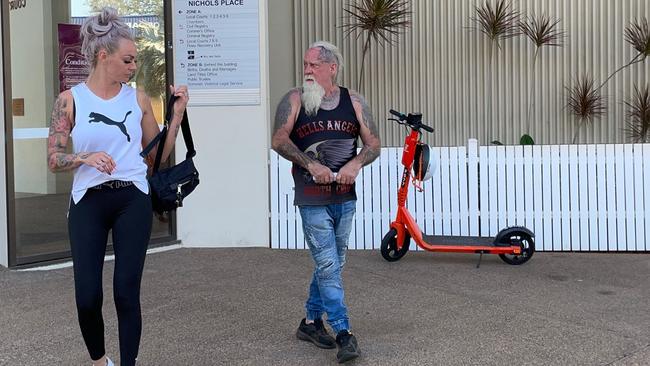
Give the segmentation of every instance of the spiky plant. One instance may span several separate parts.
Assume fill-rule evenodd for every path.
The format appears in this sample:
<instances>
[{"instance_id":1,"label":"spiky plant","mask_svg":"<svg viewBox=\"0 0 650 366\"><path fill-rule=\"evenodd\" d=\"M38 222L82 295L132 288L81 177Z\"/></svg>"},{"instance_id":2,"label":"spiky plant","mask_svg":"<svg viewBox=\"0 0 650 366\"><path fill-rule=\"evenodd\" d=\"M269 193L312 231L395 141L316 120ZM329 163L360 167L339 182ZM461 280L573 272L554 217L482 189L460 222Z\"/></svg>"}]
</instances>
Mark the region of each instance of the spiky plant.
<instances>
[{"instance_id":1,"label":"spiky plant","mask_svg":"<svg viewBox=\"0 0 650 366\"><path fill-rule=\"evenodd\" d=\"M625 28L625 40L637 51L637 55L630 61L612 73L598 88L601 88L615 75L622 70L634 64L642 62L650 55L650 27L647 18L644 17L639 20L635 19Z\"/></svg>"},{"instance_id":2,"label":"spiky plant","mask_svg":"<svg viewBox=\"0 0 650 366\"><path fill-rule=\"evenodd\" d=\"M143 87L146 94L154 99L165 95L166 74L163 33L157 26L151 23L142 22L134 26L138 31L138 35L136 38L136 42L138 50L138 68L135 75L135 80L138 85Z\"/></svg>"},{"instance_id":3,"label":"spiky plant","mask_svg":"<svg viewBox=\"0 0 650 366\"><path fill-rule=\"evenodd\" d=\"M628 109L626 115L626 128L625 130L628 138L634 142L641 143L645 143L650 142L650 86L646 85L640 90L635 83L634 87L634 91L631 101L624 101Z\"/></svg>"},{"instance_id":4,"label":"spiky plant","mask_svg":"<svg viewBox=\"0 0 650 366\"><path fill-rule=\"evenodd\" d=\"M547 15L543 13L540 15L527 16L525 20L519 23L519 30L535 45L535 50L532 63L533 78L531 82L530 91L528 95L527 120L526 133L530 132L530 126L531 120L530 116L533 100L532 95L534 84L534 74L536 62L541 48L545 46L550 47L561 47L565 34L558 26L560 20L551 18Z\"/></svg>"},{"instance_id":5,"label":"spiky plant","mask_svg":"<svg viewBox=\"0 0 650 366\"><path fill-rule=\"evenodd\" d=\"M578 124L572 141L575 145L581 127L593 122L593 120L603 115L606 111L606 103L605 98L600 93L600 89L595 87L594 80L591 76L584 75L577 79L575 85L569 87L565 87L568 93L567 107L577 120Z\"/></svg>"},{"instance_id":6,"label":"spiky plant","mask_svg":"<svg viewBox=\"0 0 650 366\"><path fill-rule=\"evenodd\" d=\"M409 1L403 0L360 0L351 4L344 10L348 15L348 22L341 25L345 30L345 34L348 38L353 32L357 31L357 39L365 33L365 39L362 53L362 57L357 89L360 90L363 81L365 61L366 56L370 48L372 39L379 45L383 43L393 44L396 42L390 37L399 34L401 30L406 28L411 25L410 17L411 13L409 9Z\"/></svg>"},{"instance_id":7,"label":"spiky plant","mask_svg":"<svg viewBox=\"0 0 650 366\"><path fill-rule=\"evenodd\" d=\"M473 24L470 29L477 31L485 35L490 41L488 49L488 78L487 85L492 85L493 53L495 46L497 50L501 48L500 41L517 36L519 33L518 25L519 17L519 12L513 8L510 0L497 0L496 4L493 6L489 0L485 0L483 5L474 7L476 15L470 18ZM488 124L491 129L492 123L492 117L493 93L488 93L487 110Z\"/></svg>"},{"instance_id":8,"label":"spiky plant","mask_svg":"<svg viewBox=\"0 0 650 366\"><path fill-rule=\"evenodd\" d=\"M544 46L563 46L562 42L565 34L562 30L558 29L559 19L553 19L548 15L543 13L540 15L534 15L528 16L523 21L519 23L519 28L522 34L526 36L535 46L537 50Z\"/></svg>"},{"instance_id":9,"label":"spiky plant","mask_svg":"<svg viewBox=\"0 0 650 366\"><path fill-rule=\"evenodd\" d=\"M506 39L519 35L518 21L519 19L519 12L513 8L509 0L498 0L495 6L492 6L489 0L486 0L483 5L475 7L476 16L470 18L474 24L471 28L482 33L488 37L492 44L500 48L500 41Z\"/></svg>"}]
</instances>

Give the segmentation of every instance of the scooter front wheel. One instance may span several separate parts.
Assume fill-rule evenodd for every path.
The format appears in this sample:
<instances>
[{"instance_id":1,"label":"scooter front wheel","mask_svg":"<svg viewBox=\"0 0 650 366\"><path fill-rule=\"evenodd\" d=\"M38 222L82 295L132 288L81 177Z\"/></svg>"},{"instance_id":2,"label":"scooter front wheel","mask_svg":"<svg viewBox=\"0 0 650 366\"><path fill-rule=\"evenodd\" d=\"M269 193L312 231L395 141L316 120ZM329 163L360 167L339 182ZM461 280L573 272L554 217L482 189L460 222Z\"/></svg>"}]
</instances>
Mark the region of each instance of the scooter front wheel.
<instances>
[{"instance_id":1,"label":"scooter front wheel","mask_svg":"<svg viewBox=\"0 0 650 366\"><path fill-rule=\"evenodd\" d=\"M407 233L405 233L404 241L401 249L397 249L397 230L393 228L387 232L382 240L381 245L381 251L382 257L386 260L390 262L396 261L400 259L408 252L410 241L410 235Z\"/></svg>"},{"instance_id":2,"label":"scooter front wheel","mask_svg":"<svg viewBox=\"0 0 650 366\"><path fill-rule=\"evenodd\" d=\"M521 248L521 254L516 255L514 254L499 254L499 257L505 262L512 265L520 265L530 260L533 255L535 251L535 245L532 237L526 233L519 231L510 234L507 240L511 245L519 245Z\"/></svg>"}]
</instances>

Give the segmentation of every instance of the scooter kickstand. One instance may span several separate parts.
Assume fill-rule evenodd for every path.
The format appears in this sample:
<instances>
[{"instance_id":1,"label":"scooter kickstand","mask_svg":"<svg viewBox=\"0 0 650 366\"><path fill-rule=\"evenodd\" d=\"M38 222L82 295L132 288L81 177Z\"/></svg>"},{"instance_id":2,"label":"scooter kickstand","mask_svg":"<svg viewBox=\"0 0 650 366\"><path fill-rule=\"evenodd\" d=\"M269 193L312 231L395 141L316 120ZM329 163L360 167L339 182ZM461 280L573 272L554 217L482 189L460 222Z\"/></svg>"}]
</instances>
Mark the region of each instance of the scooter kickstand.
<instances>
[{"instance_id":1,"label":"scooter kickstand","mask_svg":"<svg viewBox=\"0 0 650 366\"><path fill-rule=\"evenodd\" d=\"M476 268L479 268L481 263L482 256L484 252L485 251L480 251L479 254L480 252L479 260L477 264Z\"/></svg>"}]
</instances>

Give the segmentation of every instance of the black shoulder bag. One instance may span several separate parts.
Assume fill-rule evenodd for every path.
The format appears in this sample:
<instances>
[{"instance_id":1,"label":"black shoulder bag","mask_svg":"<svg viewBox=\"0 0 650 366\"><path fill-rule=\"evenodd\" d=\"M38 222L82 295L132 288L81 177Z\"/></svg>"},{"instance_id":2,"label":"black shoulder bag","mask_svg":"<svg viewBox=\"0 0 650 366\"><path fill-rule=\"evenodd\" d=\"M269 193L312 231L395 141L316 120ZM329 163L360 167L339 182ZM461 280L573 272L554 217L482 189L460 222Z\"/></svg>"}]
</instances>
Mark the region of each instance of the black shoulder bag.
<instances>
[{"instance_id":1,"label":"black shoulder bag","mask_svg":"<svg viewBox=\"0 0 650 366\"><path fill-rule=\"evenodd\" d=\"M151 176L148 179L151 192L153 210L161 214L166 211L171 211L183 206L183 201L196 187L199 183L199 174L193 163L193 158L196 154L190 129L187 113L185 110L181 124L182 133L187 150L186 159L182 162L174 166L161 170L159 168L166 138L173 113L174 102L179 97L172 95L168 101L166 110L165 125L162 130L143 150L140 155L144 158L158 142L160 142L157 152Z\"/></svg>"}]
</instances>

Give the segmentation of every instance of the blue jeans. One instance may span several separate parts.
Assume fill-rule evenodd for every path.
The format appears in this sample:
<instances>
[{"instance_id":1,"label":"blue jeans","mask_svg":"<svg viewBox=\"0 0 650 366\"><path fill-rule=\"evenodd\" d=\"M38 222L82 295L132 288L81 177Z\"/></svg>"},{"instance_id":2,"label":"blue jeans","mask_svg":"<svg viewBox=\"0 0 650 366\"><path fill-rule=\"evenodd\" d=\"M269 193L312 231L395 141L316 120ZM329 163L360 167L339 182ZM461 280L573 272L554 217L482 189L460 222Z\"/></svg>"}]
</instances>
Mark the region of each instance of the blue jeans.
<instances>
[{"instance_id":1,"label":"blue jeans","mask_svg":"<svg viewBox=\"0 0 650 366\"><path fill-rule=\"evenodd\" d=\"M356 201L349 201L344 203L319 206L299 206L305 238L315 263L315 268L309 290L309 297L306 303L306 318L311 320L320 319L323 313L327 313L327 320L335 333L350 329L346 306L344 302L344 293L341 272L344 264L348 241L356 208Z\"/></svg>"}]
</instances>

